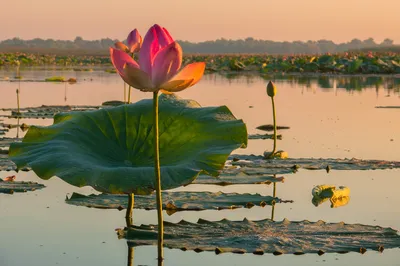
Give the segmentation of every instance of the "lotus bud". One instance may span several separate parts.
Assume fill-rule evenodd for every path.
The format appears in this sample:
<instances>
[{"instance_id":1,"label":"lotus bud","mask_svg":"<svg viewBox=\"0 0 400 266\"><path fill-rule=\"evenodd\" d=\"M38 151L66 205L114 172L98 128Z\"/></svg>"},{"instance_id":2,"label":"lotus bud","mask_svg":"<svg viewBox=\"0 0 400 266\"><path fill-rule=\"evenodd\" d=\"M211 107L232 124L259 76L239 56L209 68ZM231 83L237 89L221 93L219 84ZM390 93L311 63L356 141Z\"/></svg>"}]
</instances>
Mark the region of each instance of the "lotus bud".
<instances>
[{"instance_id":1,"label":"lotus bud","mask_svg":"<svg viewBox=\"0 0 400 266\"><path fill-rule=\"evenodd\" d=\"M127 38L127 42L129 51L132 53L139 52L142 42L142 38L137 29L134 29L134 30L130 32Z\"/></svg>"},{"instance_id":2,"label":"lotus bud","mask_svg":"<svg viewBox=\"0 0 400 266\"><path fill-rule=\"evenodd\" d=\"M273 82L271 81L270 80L267 86L267 92L268 96L273 97L275 96L277 91L275 86Z\"/></svg>"}]
</instances>

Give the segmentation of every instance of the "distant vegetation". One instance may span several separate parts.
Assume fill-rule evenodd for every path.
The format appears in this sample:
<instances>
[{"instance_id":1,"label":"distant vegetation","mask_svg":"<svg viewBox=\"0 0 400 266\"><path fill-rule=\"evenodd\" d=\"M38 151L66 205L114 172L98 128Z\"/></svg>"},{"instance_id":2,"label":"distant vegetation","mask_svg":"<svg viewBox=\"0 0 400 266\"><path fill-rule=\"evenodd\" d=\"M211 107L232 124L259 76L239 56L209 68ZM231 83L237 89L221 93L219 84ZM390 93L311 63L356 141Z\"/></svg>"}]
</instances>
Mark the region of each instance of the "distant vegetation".
<instances>
[{"instance_id":1,"label":"distant vegetation","mask_svg":"<svg viewBox=\"0 0 400 266\"><path fill-rule=\"evenodd\" d=\"M400 74L400 53L395 53L389 52L383 53L379 52L347 52L343 53L316 55L268 55L264 54L252 55L251 54L243 55L238 54L234 55L223 54L217 55L205 55L199 54L185 55L183 58L184 65L194 62L206 62L206 72L226 73L237 72L272 73L318 73L341 74ZM0 66L13 67L18 70L20 66L56 66L62 69L69 69L77 71L89 71L96 67L110 73L116 73L115 69L112 67L109 55L96 56L54 55L46 55L23 53L0 53Z\"/></svg>"},{"instance_id":2,"label":"distant vegetation","mask_svg":"<svg viewBox=\"0 0 400 266\"><path fill-rule=\"evenodd\" d=\"M221 39L196 43L185 41L178 41L181 45L185 53L190 54L231 54L235 53L250 54L258 54L265 53L273 55L296 54L314 54L339 53L348 51L367 50L371 50L378 51L383 50L400 52L400 46L395 46L392 39L386 39L381 43L377 43L371 38L364 40L354 39L349 42L337 44L328 40L308 41L280 42L265 40L259 40L252 38L245 38L247 39L235 40ZM42 39L38 38L30 40L24 40L16 38L5 40L0 42L0 52L17 52L64 55L107 55L109 47L114 45L117 40L113 40L109 38L98 40L85 40L81 37L76 37L75 40L64 40Z\"/></svg>"}]
</instances>

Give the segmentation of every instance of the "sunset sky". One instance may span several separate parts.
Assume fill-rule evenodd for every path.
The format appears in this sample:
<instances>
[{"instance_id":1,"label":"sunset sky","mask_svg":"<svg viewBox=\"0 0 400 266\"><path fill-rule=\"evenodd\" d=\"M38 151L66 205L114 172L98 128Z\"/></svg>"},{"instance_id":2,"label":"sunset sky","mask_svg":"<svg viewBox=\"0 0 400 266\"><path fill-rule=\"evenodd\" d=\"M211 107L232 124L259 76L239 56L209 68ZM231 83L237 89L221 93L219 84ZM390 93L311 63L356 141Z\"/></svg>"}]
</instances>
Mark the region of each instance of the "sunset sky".
<instances>
[{"instance_id":1,"label":"sunset sky","mask_svg":"<svg viewBox=\"0 0 400 266\"><path fill-rule=\"evenodd\" d=\"M399 44L400 40L400 0L336 0L332 1L322 0L206 0L148 0L144 1L130 0L107 1L93 0L20 0L16 1L2 0L0 40L16 37L27 39L35 38L72 39L79 35L88 40L109 37L113 39L125 39L127 34L131 29L138 28L143 36L147 28L156 23L166 27L176 39L194 41L214 40L219 38L236 39L250 37L279 41L310 40L328 39L337 42L349 41L354 38L365 39L371 37L380 42L385 38L390 38Z\"/></svg>"}]
</instances>

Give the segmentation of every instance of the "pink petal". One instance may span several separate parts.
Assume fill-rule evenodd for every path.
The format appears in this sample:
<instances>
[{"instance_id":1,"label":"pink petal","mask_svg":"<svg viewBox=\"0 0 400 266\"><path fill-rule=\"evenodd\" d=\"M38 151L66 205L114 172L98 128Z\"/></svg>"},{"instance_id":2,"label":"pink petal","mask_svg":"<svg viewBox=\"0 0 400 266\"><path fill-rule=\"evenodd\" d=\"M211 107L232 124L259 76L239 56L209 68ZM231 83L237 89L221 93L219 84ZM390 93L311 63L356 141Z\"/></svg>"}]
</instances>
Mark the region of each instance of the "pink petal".
<instances>
[{"instance_id":1,"label":"pink petal","mask_svg":"<svg viewBox=\"0 0 400 266\"><path fill-rule=\"evenodd\" d=\"M128 48L124 43L120 42L116 42L114 45L117 49L125 52L129 52L129 49Z\"/></svg>"},{"instance_id":2,"label":"pink petal","mask_svg":"<svg viewBox=\"0 0 400 266\"><path fill-rule=\"evenodd\" d=\"M122 77L126 83L134 88L144 91L157 91L154 87L148 74L139 68L134 65L128 64L127 63L124 67L124 74Z\"/></svg>"},{"instance_id":3,"label":"pink petal","mask_svg":"<svg viewBox=\"0 0 400 266\"><path fill-rule=\"evenodd\" d=\"M160 90L162 93L169 94L181 91L189 87L191 83L194 80L190 79L192 80L171 80L165 83L160 86Z\"/></svg>"},{"instance_id":4,"label":"pink petal","mask_svg":"<svg viewBox=\"0 0 400 266\"><path fill-rule=\"evenodd\" d=\"M174 42L173 38L171 37L169 33L166 29L159 26L159 25L156 24L152 27L155 29L157 36L159 42L160 48L161 49L165 47L173 42Z\"/></svg>"},{"instance_id":5,"label":"pink petal","mask_svg":"<svg viewBox=\"0 0 400 266\"><path fill-rule=\"evenodd\" d=\"M164 32L167 36L169 38L169 42L171 43L175 41L174 40L166 28L163 28Z\"/></svg>"},{"instance_id":6,"label":"pink petal","mask_svg":"<svg viewBox=\"0 0 400 266\"><path fill-rule=\"evenodd\" d=\"M161 85L160 88L166 91L172 92L176 92L181 91L189 87L194 85L200 80L204 73L205 67L205 63L203 62L199 62L197 63L193 63L186 66L177 74L170 80ZM178 81L186 81L183 83Z\"/></svg>"},{"instance_id":7,"label":"pink petal","mask_svg":"<svg viewBox=\"0 0 400 266\"><path fill-rule=\"evenodd\" d=\"M157 87L172 78L177 72L181 66L182 60L182 50L179 44L174 42L169 45L157 53L154 59L152 70L152 81L155 87Z\"/></svg>"},{"instance_id":8,"label":"pink petal","mask_svg":"<svg viewBox=\"0 0 400 266\"><path fill-rule=\"evenodd\" d=\"M131 56L124 52L120 50L110 47L110 54L112 63L122 78L124 78L125 73L124 72L124 66L127 64L129 64L134 67L139 68L139 66L136 62Z\"/></svg>"},{"instance_id":9,"label":"pink petal","mask_svg":"<svg viewBox=\"0 0 400 266\"><path fill-rule=\"evenodd\" d=\"M130 32L127 38L128 48L129 46L129 51L133 53L140 50L141 45L142 41L142 38L139 33L137 29L134 29L134 30Z\"/></svg>"},{"instance_id":10,"label":"pink petal","mask_svg":"<svg viewBox=\"0 0 400 266\"><path fill-rule=\"evenodd\" d=\"M151 76L151 72L153 61L154 58L159 49L159 44L157 36L156 31L153 26L151 27L146 34L142 44L142 46L139 53L139 60L140 68L144 71L149 75Z\"/></svg>"}]
</instances>

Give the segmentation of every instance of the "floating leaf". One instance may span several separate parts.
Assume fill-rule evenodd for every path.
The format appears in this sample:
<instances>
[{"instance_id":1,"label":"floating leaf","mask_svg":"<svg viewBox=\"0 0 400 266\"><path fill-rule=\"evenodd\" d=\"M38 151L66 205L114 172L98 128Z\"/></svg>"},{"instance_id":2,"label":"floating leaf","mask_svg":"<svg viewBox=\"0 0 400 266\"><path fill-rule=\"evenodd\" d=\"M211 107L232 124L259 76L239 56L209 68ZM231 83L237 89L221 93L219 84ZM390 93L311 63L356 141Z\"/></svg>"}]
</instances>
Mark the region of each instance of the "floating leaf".
<instances>
[{"instance_id":1,"label":"floating leaf","mask_svg":"<svg viewBox=\"0 0 400 266\"><path fill-rule=\"evenodd\" d=\"M292 172L302 168L310 170L325 170L329 169L334 170L365 170L388 169L400 168L400 161L394 161L373 160L349 159L335 159L327 158L329 159L303 158L298 158L276 159L271 160L265 159L261 156L251 155L233 155L230 157L232 160L232 165L240 167L238 168L228 170L232 174L244 173L249 174L283 174Z\"/></svg>"},{"instance_id":2,"label":"floating leaf","mask_svg":"<svg viewBox=\"0 0 400 266\"><path fill-rule=\"evenodd\" d=\"M213 210L232 209L257 206L271 205L273 200L276 204L282 202L280 199L269 196L262 196L258 194L244 194L230 193L226 194L220 192L216 193L208 192L162 192L163 205L163 209L169 211L198 211L210 209ZM69 204L104 209L126 209L128 204L128 195L103 194L86 196L74 192L71 197L65 201ZM150 210L156 209L156 197L153 193L152 195L135 195L134 208ZM287 203L292 201L283 201Z\"/></svg>"},{"instance_id":3,"label":"floating leaf","mask_svg":"<svg viewBox=\"0 0 400 266\"><path fill-rule=\"evenodd\" d=\"M279 182L284 182L284 177L278 177L262 175L253 176L244 174L240 175L232 175L230 176L225 174L221 174L220 176L216 178L204 175L200 175L192 184L208 184L224 186L230 185L247 184L269 184Z\"/></svg>"},{"instance_id":4,"label":"floating leaf","mask_svg":"<svg viewBox=\"0 0 400 266\"><path fill-rule=\"evenodd\" d=\"M391 228L358 224L332 223L327 223L323 221L313 222L305 221L293 222L286 220L275 222L268 219L259 221L250 221L246 219L242 221L234 221L224 220L217 222L212 222L200 219L197 223L182 221L176 224L164 221L164 231L165 247L185 250L206 251L214 251L218 254L223 252L246 253L255 253L259 254L268 253L278 254L289 253L294 254L335 252L344 253L352 251L359 252L366 249L380 250L384 248L400 248L400 236L397 231ZM157 225L143 225L117 230L118 238L127 238L129 246L152 245L157 244Z\"/></svg>"},{"instance_id":5,"label":"floating leaf","mask_svg":"<svg viewBox=\"0 0 400 266\"><path fill-rule=\"evenodd\" d=\"M53 125L48 127L37 127L31 126L22 142L12 144L9 153L11 159L15 162L19 169L23 167L31 167L40 178L47 179L55 175L74 186L91 186L101 192L120 194L126 193L149 194L155 189L154 167L153 122L152 100L147 99L132 104L92 111L64 113L55 116ZM189 184L201 173L217 176L222 169L229 154L235 149L247 144L247 135L245 123L235 118L226 106L201 108L197 102L179 99L173 95L161 95L159 101L159 124L162 189L169 189Z\"/></svg>"},{"instance_id":6,"label":"floating leaf","mask_svg":"<svg viewBox=\"0 0 400 266\"><path fill-rule=\"evenodd\" d=\"M85 106L87 105L81 106L46 106L44 105L39 107L32 107L22 108L18 111L17 109L11 108L3 108L2 111L11 111L11 115L6 114L0 115L0 116L10 118L53 118L54 115L61 112L76 111L92 110L99 109L101 106Z\"/></svg>"},{"instance_id":7,"label":"floating leaf","mask_svg":"<svg viewBox=\"0 0 400 266\"><path fill-rule=\"evenodd\" d=\"M267 125L262 125L257 127L256 129L262 130L265 131L272 131L274 130L274 126L269 124ZM290 129L290 127L286 126L277 126L277 130L288 129Z\"/></svg>"},{"instance_id":8,"label":"floating leaf","mask_svg":"<svg viewBox=\"0 0 400 266\"><path fill-rule=\"evenodd\" d=\"M0 179L0 193L11 194L15 192L22 192L33 191L39 189L41 189L45 187L44 185L33 182L25 182L17 181L7 182Z\"/></svg>"},{"instance_id":9,"label":"floating leaf","mask_svg":"<svg viewBox=\"0 0 400 266\"><path fill-rule=\"evenodd\" d=\"M263 139L261 140L268 139L273 139L274 137L274 135L272 134L250 134L248 137L248 139ZM277 139L282 140L282 135L278 134L280 135L277 135Z\"/></svg>"}]
</instances>

